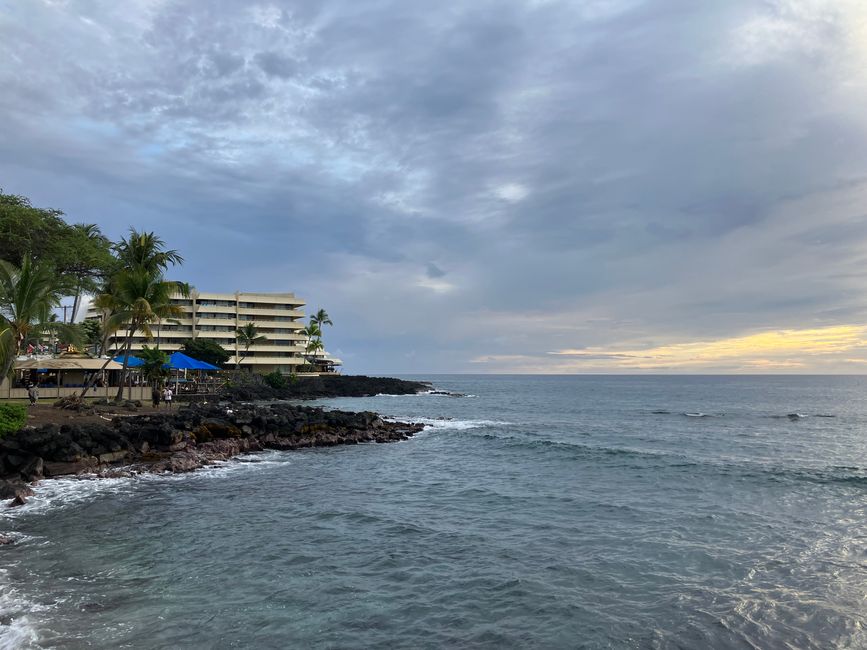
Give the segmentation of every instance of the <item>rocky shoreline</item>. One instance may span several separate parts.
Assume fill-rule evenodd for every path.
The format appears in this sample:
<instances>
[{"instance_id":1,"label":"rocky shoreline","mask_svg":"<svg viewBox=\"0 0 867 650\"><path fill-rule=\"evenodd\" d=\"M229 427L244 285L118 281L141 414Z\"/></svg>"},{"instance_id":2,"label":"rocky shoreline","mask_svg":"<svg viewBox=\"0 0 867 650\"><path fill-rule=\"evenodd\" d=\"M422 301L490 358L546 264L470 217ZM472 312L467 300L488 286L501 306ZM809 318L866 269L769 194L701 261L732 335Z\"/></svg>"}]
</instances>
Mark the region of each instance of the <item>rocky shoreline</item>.
<instances>
[{"instance_id":1,"label":"rocky shoreline","mask_svg":"<svg viewBox=\"0 0 867 650\"><path fill-rule=\"evenodd\" d=\"M48 424L38 427L27 427L0 440L0 499L11 499L10 505L22 505L33 492L30 485L44 478L84 474L106 477L130 476L141 473L186 472L245 453L270 449L283 450L374 442L381 443L405 440L422 430L424 425L385 421L376 413L334 411L281 403L261 404L213 403L184 407L175 412L145 415L117 416L103 424L90 423Z\"/></svg>"},{"instance_id":2,"label":"rocky shoreline","mask_svg":"<svg viewBox=\"0 0 867 650\"><path fill-rule=\"evenodd\" d=\"M408 395L430 391L432 386L428 383L385 377L371 377L359 375L330 375L298 378L291 381L284 388L274 388L266 384L260 376L247 374L236 378L220 392L220 398L229 401L267 400L276 399L312 399L342 397L368 397L380 394L399 395Z\"/></svg>"}]
</instances>

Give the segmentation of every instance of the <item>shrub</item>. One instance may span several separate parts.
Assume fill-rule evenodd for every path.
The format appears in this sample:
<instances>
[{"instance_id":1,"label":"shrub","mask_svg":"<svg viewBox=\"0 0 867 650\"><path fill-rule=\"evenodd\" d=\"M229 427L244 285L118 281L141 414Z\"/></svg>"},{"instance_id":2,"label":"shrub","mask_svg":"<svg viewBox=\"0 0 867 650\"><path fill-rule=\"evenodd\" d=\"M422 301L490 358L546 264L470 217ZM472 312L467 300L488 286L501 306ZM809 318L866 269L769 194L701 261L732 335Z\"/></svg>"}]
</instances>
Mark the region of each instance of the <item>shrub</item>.
<instances>
[{"instance_id":1,"label":"shrub","mask_svg":"<svg viewBox=\"0 0 867 650\"><path fill-rule=\"evenodd\" d=\"M278 371L274 371L263 376L263 379L268 386L275 389L284 389L287 385L287 381L283 374Z\"/></svg>"},{"instance_id":2,"label":"shrub","mask_svg":"<svg viewBox=\"0 0 867 650\"><path fill-rule=\"evenodd\" d=\"M27 421L27 410L26 406L18 404L0 404L0 438L10 433L13 433L21 429Z\"/></svg>"}]
</instances>

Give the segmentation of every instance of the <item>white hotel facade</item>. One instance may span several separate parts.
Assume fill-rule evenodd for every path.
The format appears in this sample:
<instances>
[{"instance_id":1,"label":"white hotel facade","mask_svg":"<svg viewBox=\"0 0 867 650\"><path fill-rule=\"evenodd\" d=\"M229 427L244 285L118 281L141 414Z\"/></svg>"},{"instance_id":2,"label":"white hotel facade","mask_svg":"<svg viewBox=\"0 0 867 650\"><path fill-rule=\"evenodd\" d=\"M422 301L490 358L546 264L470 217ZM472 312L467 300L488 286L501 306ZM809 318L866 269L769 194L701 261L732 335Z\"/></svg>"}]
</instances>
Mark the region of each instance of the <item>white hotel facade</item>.
<instances>
[{"instance_id":1,"label":"white hotel facade","mask_svg":"<svg viewBox=\"0 0 867 650\"><path fill-rule=\"evenodd\" d=\"M139 332L133 339L131 349L133 354L145 345L152 347L157 345L168 354L180 349L186 339L209 339L219 344L231 354L228 364L234 365L242 356L241 367L260 373L268 373L277 370L288 375L305 363L306 337L299 332L305 325L303 308L306 303L291 293L265 293L251 292L219 293L199 292L193 289L189 297L175 296L171 300L185 312L179 318L150 325L154 336L150 340ZM252 322L260 335L267 337L265 341L251 346L245 357L244 346L238 343L236 330ZM125 335L121 329L110 341L110 349L117 351ZM87 319L100 319L100 312L91 306L87 313Z\"/></svg>"}]
</instances>

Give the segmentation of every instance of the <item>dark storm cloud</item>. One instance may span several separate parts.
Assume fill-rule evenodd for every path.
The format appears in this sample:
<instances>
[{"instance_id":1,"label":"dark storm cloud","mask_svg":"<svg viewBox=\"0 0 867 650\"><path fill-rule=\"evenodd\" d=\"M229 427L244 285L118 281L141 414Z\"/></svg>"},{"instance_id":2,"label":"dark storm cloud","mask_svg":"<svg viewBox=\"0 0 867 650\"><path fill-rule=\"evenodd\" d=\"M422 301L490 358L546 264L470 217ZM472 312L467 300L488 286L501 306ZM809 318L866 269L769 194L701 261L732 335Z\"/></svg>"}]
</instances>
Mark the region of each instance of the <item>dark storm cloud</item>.
<instances>
[{"instance_id":1,"label":"dark storm cloud","mask_svg":"<svg viewBox=\"0 0 867 650\"><path fill-rule=\"evenodd\" d=\"M187 257L185 275L204 290L291 289L333 314L329 345L356 370L386 371L536 368L556 350L592 348L583 361L617 361L623 349L732 336L765 328L843 325L864 317L862 269L867 232L862 209L867 173L867 132L862 114L867 58L866 11L857 1L789 0L706 3L670 0L414 2L341 0L264 2L38 0L7 5L0 21L0 113L0 185L119 234L130 224L157 230Z\"/></svg>"}]
</instances>

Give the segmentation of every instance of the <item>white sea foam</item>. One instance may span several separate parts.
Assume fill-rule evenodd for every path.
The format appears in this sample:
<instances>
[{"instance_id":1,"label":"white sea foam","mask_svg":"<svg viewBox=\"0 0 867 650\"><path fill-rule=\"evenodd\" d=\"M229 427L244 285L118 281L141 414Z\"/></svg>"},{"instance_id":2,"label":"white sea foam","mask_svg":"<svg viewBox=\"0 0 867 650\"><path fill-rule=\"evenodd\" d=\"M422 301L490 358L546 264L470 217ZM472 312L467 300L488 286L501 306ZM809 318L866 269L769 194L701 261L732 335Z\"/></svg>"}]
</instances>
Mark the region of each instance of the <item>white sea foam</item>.
<instances>
[{"instance_id":1,"label":"white sea foam","mask_svg":"<svg viewBox=\"0 0 867 650\"><path fill-rule=\"evenodd\" d=\"M416 393L402 394L396 394L380 393L375 395L374 397L406 398L410 398L423 396L428 397L449 397L472 398L477 398L477 395L473 394L466 394L434 389L426 391L420 391Z\"/></svg>"},{"instance_id":2,"label":"white sea foam","mask_svg":"<svg viewBox=\"0 0 867 650\"><path fill-rule=\"evenodd\" d=\"M34 495L27 498L26 505L14 508L0 508L0 517L13 518L69 506L87 501L100 494L107 493L119 493L127 491L132 487L135 478L101 478L91 477L51 479L42 481L34 488Z\"/></svg>"},{"instance_id":3,"label":"white sea foam","mask_svg":"<svg viewBox=\"0 0 867 650\"><path fill-rule=\"evenodd\" d=\"M33 488L35 494L27 498L26 505L14 508L0 508L0 518L10 519L32 514L42 514L48 511L84 503L100 495L108 493L121 494L132 492L140 481L178 481L215 478L220 478L239 471L252 471L261 470L267 467L288 462L285 452L275 450L241 455L226 461L218 461L189 473L175 473L167 472L158 474L144 473L130 477L110 478L100 478L91 475L43 480Z\"/></svg>"},{"instance_id":4,"label":"white sea foam","mask_svg":"<svg viewBox=\"0 0 867 650\"><path fill-rule=\"evenodd\" d=\"M26 648L37 648L39 639L34 622L40 618L39 613L45 611L48 607L31 601L24 597L10 582L7 569L0 569L0 618L3 622L0 626L0 650L20 650Z\"/></svg>"},{"instance_id":5,"label":"white sea foam","mask_svg":"<svg viewBox=\"0 0 867 650\"><path fill-rule=\"evenodd\" d=\"M511 422L491 420L449 420L419 417L390 418L388 419L399 421L407 421L425 425L426 428L438 430L465 430L497 426L506 426L512 424Z\"/></svg>"}]
</instances>

